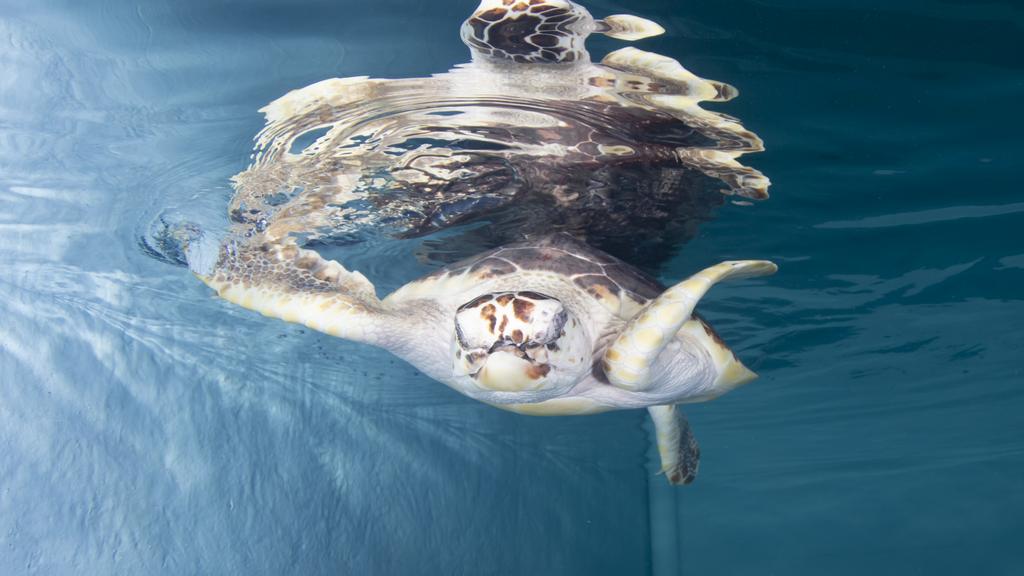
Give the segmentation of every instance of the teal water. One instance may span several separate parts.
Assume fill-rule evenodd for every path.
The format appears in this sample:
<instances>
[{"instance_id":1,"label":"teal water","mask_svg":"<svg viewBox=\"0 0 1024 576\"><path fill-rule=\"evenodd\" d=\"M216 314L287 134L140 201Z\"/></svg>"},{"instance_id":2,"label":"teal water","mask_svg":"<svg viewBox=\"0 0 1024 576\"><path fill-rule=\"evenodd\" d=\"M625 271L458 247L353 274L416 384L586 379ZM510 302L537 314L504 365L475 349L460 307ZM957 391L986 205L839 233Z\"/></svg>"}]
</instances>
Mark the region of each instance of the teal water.
<instances>
[{"instance_id":1,"label":"teal water","mask_svg":"<svg viewBox=\"0 0 1024 576\"><path fill-rule=\"evenodd\" d=\"M0 574L803 574L1018 574L1024 572L1024 420L1024 329L1024 204L1019 189L1024 8L1014 2L794 2L768 1L587 3L596 16L627 11L658 21L668 33L636 45L678 59L692 72L738 86L740 98L712 108L740 118L765 141L766 151L743 159L772 178L771 199L747 207L725 203L673 257L649 271L668 283L723 258L771 258L782 270L764 283L722 285L702 301L701 311L761 377L750 386L687 411L702 446L701 474L693 485L670 489L654 471L644 413L620 412L584 418L528 418L485 407L434 383L386 353L266 319L218 300L189 273L150 256L139 242L162 216L221 221L231 192L229 178L247 166L261 106L292 89L332 76L418 77L467 60L456 29L475 3L194 1L24 2L0 2L0 446ZM418 241L377 239L349 249L347 257L379 285L396 286L432 268L416 257ZM622 45L597 37L587 45L596 56Z\"/></svg>"}]
</instances>

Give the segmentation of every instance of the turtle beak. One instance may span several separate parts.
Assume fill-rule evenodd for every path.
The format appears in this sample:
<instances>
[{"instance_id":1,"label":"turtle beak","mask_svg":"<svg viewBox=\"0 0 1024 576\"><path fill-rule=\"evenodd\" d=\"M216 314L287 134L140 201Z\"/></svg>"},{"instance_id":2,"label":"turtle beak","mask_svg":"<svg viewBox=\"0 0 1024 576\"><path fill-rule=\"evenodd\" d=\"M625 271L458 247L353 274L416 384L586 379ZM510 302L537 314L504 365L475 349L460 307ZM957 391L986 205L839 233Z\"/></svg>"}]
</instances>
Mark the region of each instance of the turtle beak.
<instances>
[{"instance_id":1,"label":"turtle beak","mask_svg":"<svg viewBox=\"0 0 1024 576\"><path fill-rule=\"evenodd\" d=\"M516 353L514 348L510 350L502 349L491 352L486 359L482 368L475 376L480 385L489 390L509 392L516 392L536 390L542 387L546 376L550 370L550 365L537 363Z\"/></svg>"}]
</instances>

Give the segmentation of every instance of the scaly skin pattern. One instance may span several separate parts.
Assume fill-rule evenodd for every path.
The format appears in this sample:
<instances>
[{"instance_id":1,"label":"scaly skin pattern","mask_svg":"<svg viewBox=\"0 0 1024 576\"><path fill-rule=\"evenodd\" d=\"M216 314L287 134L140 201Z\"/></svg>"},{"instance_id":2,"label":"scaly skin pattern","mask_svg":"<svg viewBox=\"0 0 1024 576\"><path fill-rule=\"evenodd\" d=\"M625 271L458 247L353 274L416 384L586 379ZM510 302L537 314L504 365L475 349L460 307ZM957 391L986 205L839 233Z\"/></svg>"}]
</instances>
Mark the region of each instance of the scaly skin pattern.
<instances>
[{"instance_id":1,"label":"scaly skin pattern","mask_svg":"<svg viewBox=\"0 0 1024 576\"><path fill-rule=\"evenodd\" d=\"M672 484L689 484L695 479L698 470L700 450L687 420L675 405L649 406L648 411L655 425L656 440L663 472Z\"/></svg>"}]
</instances>

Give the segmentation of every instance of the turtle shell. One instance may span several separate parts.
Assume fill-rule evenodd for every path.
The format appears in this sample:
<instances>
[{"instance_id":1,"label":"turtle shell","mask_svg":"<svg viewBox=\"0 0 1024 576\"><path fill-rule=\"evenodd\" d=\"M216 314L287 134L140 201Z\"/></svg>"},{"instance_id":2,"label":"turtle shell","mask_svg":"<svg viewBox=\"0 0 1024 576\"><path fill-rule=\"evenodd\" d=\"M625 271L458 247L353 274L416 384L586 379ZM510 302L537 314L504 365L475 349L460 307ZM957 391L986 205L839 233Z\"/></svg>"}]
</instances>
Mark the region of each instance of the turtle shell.
<instances>
[{"instance_id":1,"label":"turtle shell","mask_svg":"<svg viewBox=\"0 0 1024 576\"><path fill-rule=\"evenodd\" d=\"M630 317L641 307L664 291L664 286L652 277L636 268L565 233L558 233L526 241L507 245L445 267L419 280L408 284L392 295L389 299L401 299L432 296L454 292L502 276L531 271L539 271L563 276L619 317Z\"/></svg>"}]
</instances>

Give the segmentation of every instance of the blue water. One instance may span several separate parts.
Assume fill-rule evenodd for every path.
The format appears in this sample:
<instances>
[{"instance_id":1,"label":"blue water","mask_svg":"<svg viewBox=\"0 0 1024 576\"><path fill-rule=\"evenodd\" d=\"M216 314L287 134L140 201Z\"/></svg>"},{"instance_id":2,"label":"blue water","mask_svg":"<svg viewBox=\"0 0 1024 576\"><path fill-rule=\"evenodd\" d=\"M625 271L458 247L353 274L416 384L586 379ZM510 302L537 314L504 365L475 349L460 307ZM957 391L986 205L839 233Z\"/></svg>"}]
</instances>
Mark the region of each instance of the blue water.
<instances>
[{"instance_id":1,"label":"blue water","mask_svg":"<svg viewBox=\"0 0 1024 576\"><path fill-rule=\"evenodd\" d=\"M762 378L739 391L687 410L703 450L701 474L691 486L670 488L655 471L643 412L620 412L591 417L529 418L483 406L429 380L387 353L267 319L218 300L187 271L152 257L139 244L159 218L223 221L232 177L248 165L252 138L264 123L255 110L288 91L331 76L415 77L445 70L468 58L455 30L475 2L91 1L0 2L0 551L0 574L1024 574L1024 368L1024 208L1018 171L1024 130L1024 9L1015 2L831 1L589 2L596 16L626 11L656 20L668 31L637 46L676 58L697 74L737 85L741 97L713 108L739 117L766 142L766 151L743 159L772 178L771 199L750 206L724 205L675 256L652 271L668 283L723 258L771 258L782 271L764 282L722 285L702 301L701 311ZM418 240L374 241L349 250L377 285L394 287L433 268L416 257ZM587 45L597 56L621 44L597 37Z\"/></svg>"}]
</instances>

